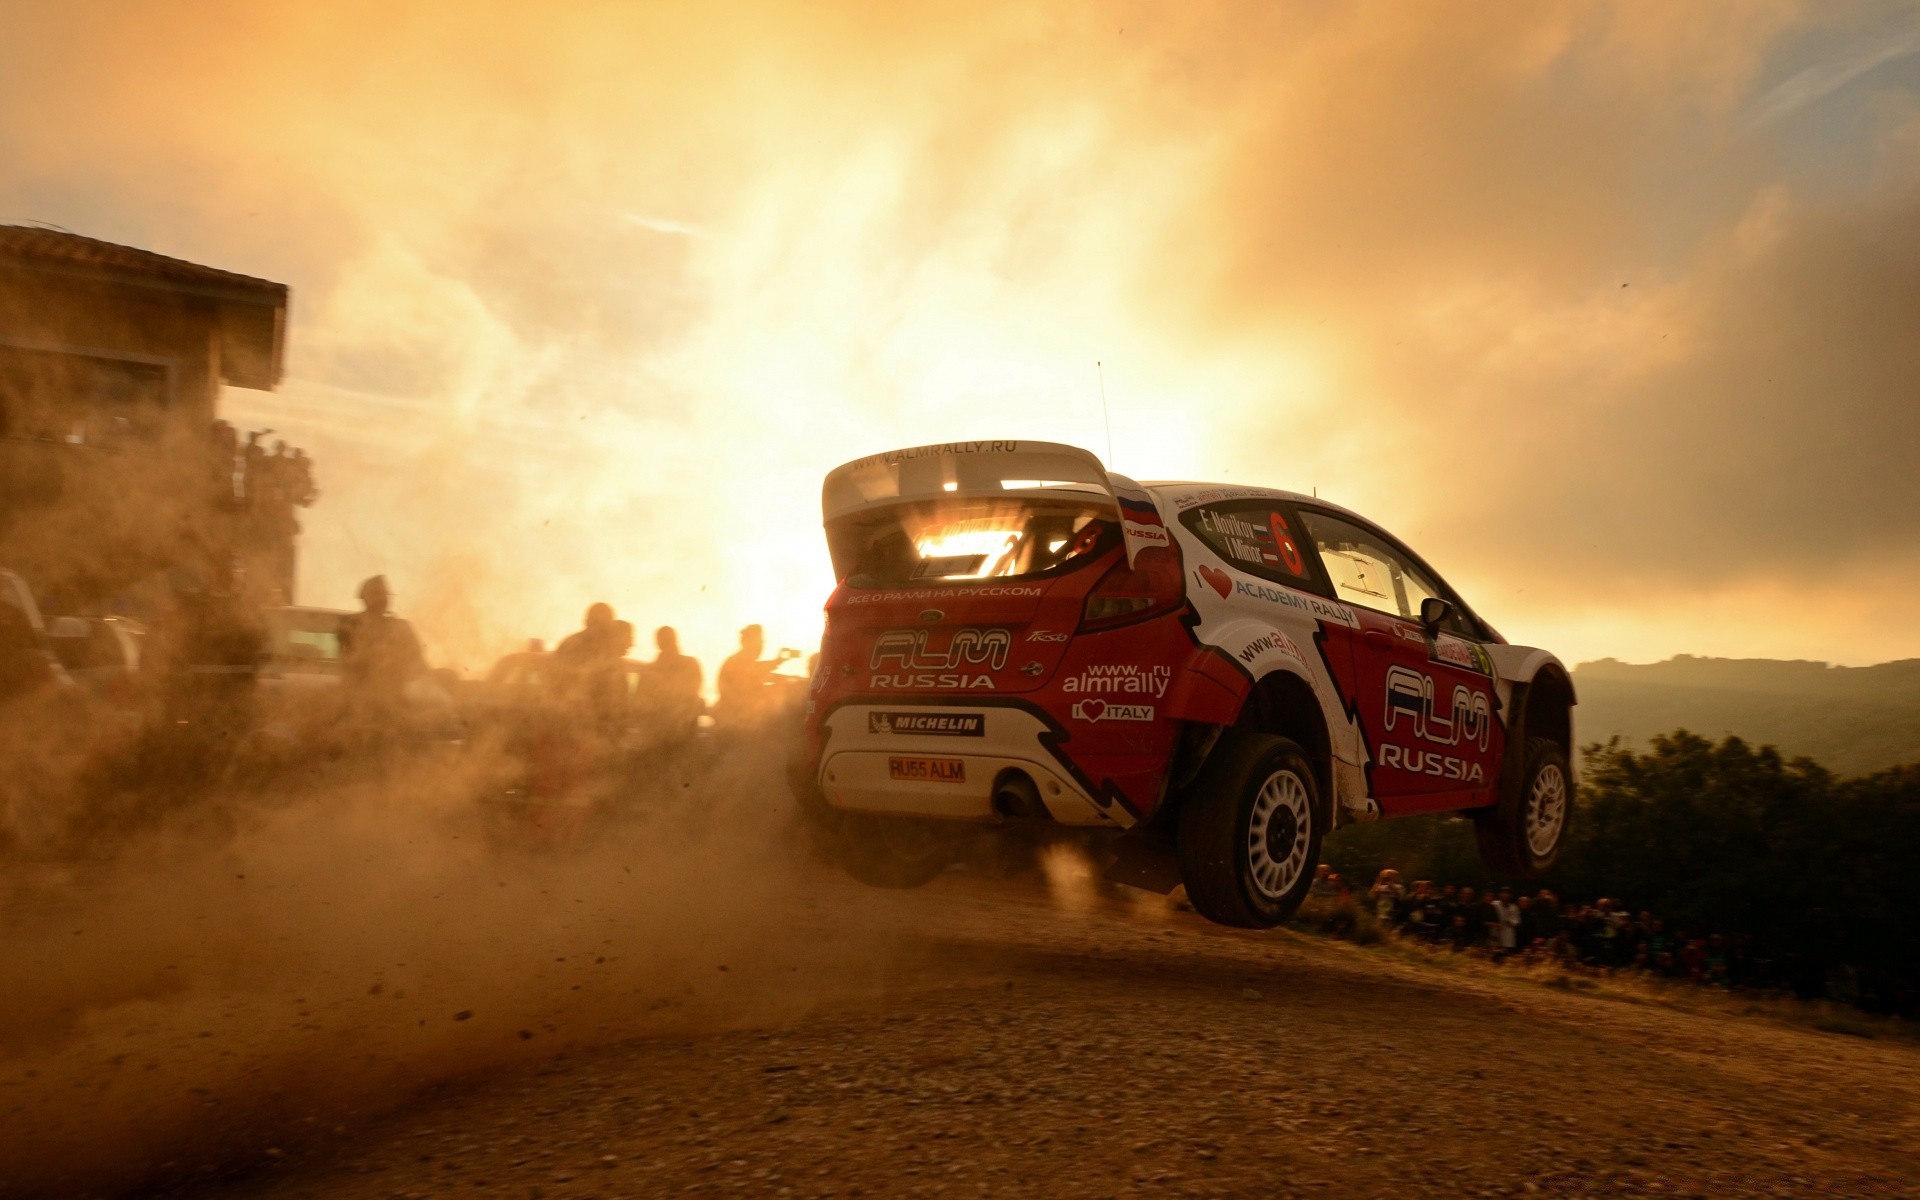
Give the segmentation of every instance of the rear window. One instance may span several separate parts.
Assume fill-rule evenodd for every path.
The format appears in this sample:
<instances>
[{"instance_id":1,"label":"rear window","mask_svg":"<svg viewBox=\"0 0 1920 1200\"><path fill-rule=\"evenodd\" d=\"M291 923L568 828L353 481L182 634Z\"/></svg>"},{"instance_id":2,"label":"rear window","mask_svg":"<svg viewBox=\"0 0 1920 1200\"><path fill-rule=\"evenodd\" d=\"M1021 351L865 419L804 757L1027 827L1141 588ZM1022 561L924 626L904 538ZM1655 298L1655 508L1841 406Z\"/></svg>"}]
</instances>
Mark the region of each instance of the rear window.
<instances>
[{"instance_id":1,"label":"rear window","mask_svg":"<svg viewBox=\"0 0 1920 1200\"><path fill-rule=\"evenodd\" d=\"M1120 542L1117 521L1112 508L1080 499L1042 500L995 497L979 499L907 504L852 514L829 524L828 537L837 575L854 587L893 587L922 583L952 583L976 580L1029 578L1066 572L1095 558Z\"/></svg>"}]
</instances>

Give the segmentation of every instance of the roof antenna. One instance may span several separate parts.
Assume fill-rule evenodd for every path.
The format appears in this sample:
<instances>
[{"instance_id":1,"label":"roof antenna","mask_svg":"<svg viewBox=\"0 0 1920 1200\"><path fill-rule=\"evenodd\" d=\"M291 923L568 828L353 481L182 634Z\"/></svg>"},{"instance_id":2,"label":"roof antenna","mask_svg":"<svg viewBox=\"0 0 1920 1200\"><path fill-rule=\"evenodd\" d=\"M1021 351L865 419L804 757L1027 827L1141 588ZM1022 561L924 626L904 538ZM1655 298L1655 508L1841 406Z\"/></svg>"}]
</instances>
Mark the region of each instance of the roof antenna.
<instances>
[{"instance_id":1,"label":"roof antenna","mask_svg":"<svg viewBox=\"0 0 1920 1200\"><path fill-rule=\"evenodd\" d=\"M1103 364L1096 359L1096 369L1102 406L1108 450L1107 467L1110 471L1114 464L1114 460L1110 414L1104 389Z\"/></svg>"}]
</instances>

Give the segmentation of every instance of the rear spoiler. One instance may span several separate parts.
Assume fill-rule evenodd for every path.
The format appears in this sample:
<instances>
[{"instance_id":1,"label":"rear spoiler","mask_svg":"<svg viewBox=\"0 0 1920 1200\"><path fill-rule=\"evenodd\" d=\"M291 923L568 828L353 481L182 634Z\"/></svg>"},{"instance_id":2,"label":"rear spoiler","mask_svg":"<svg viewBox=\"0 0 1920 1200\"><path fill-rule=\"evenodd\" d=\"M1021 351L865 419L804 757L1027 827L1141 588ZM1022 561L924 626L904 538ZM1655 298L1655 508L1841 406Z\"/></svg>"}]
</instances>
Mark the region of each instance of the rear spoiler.
<instances>
[{"instance_id":1,"label":"rear spoiler","mask_svg":"<svg viewBox=\"0 0 1920 1200\"><path fill-rule=\"evenodd\" d=\"M905 502L957 497L1004 496L1024 498L1054 498L1066 491L1106 496L1116 506L1129 565L1142 549L1170 547L1171 540L1154 499L1136 481L1107 471L1097 457L1084 449L1057 443L1028 441L973 441L920 446L873 455L840 466L827 475L822 492L823 519L828 523L863 510Z\"/></svg>"}]
</instances>

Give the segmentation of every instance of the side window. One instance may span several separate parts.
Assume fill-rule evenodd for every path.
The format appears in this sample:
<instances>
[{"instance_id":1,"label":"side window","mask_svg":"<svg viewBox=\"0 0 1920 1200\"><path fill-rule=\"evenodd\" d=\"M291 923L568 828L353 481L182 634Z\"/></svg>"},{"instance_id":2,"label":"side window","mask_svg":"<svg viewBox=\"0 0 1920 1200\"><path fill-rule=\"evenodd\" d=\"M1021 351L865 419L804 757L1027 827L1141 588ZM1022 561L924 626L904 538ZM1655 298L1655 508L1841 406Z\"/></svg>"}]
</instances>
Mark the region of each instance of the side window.
<instances>
[{"instance_id":1,"label":"side window","mask_svg":"<svg viewBox=\"0 0 1920 1200\"><path fill-rule=\"evenodd\" d=\"M1184 525L1224 561L1243 571L1296 587L1310 586L1314 578L1309 553L1303 549L1302 536L1293 513L1285 506L1272 500L1243 500L1198 507L1182 515Z\"/></svg>"},{"instance_id":2,"label":"side window","mask_svg":"<svg viewBox=\"0 0 1920 1200\"><path fill-rule=\"evenodd\" d=\"M1418 622L1423 601L1429 597L1445 597L1445 593L1406 556L1377 535L1350 522L1322 513L1304 512L1302 518L1332 582L1337 600ZM1450 631L1473 637L1463 618L1456 614Z\"/></svg>"}]
</instances>

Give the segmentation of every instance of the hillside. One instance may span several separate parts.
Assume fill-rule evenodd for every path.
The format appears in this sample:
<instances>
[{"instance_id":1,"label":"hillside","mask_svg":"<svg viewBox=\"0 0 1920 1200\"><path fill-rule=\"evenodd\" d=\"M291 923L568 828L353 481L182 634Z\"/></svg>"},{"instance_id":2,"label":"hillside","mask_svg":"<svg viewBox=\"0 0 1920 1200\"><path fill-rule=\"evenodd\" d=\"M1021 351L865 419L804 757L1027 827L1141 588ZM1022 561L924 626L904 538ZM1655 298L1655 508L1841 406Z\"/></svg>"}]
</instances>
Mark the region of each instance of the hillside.
<instances>
[{"instance_id":1,"label":"hillside","mask_svg":"<svg viewBox=\"0 0 1920 1200\"><path fill-rule=\"evenodd\" d=\"M1620 736L1644 747L1653 736L1682 727L1712 739L1734 734L1752 743L1773 744L1789 757L1807 755L1839 774L1861 774L1920 760L1920 660L1904 660L1853 669L1804 660L1718 659L1683 655L1657 664L1630 664L1608 658L1579 665L1572 673L1579 699L1578 736L1582 744Z\"/></svg>"}]
</instances>

